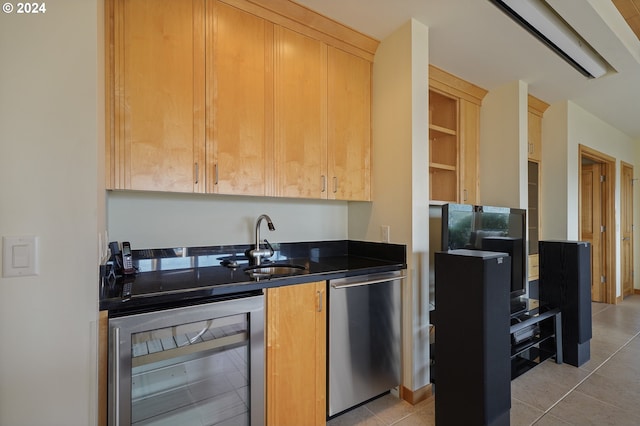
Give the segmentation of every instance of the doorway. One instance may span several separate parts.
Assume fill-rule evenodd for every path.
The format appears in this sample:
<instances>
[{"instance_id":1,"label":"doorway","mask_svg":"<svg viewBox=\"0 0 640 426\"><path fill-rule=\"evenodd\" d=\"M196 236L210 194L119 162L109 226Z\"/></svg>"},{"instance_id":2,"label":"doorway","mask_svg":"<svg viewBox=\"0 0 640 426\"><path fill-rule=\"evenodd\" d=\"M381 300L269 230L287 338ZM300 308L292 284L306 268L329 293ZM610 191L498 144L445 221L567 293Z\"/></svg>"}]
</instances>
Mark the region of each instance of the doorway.
<instances>
[{"instance_id":1,"label":"doorway","mask_svg":"<svg viewBox=\"0 0 640 426\"><path fill-rule=\"evenodd\" d=\"M591 289L593 302L616 303L616 280L614 262L614 249L615 223L614 219L615 169L615 159L585 146L580 145L579 150L580 159L579 184L579 233L581 241L588 241L591 245L591 274L592 284Z\"/></svg>"}]
</instances>

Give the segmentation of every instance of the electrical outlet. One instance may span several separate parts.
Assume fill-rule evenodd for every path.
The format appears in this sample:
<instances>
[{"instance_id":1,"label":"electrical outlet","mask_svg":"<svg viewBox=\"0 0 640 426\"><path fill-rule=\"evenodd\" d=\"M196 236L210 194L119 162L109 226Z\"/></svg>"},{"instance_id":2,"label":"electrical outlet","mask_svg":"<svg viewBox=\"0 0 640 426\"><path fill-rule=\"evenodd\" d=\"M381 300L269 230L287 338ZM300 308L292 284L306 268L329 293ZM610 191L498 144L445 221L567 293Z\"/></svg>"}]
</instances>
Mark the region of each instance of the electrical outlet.
<instances>
[{"instance_id":1,"label":"electrical outlet","mask_svg":"<svg viewBox=\"0 0 640 426\"><path fill-rule=\"evenodd\" d=\"M390 226L388 225L381 225L380 229L381 231L381 242L386 243L390 243Z\"/></svg>"}]
</instances>

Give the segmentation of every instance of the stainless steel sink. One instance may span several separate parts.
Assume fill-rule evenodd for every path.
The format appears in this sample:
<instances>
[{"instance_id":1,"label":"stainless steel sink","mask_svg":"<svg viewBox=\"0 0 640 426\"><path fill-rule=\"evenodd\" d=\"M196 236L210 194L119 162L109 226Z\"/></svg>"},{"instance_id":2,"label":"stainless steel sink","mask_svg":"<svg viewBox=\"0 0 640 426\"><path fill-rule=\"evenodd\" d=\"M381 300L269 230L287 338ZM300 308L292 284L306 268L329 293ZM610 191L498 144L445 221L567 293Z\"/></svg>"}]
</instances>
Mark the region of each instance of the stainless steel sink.
<instances>
[{"instance_id":1,"label":"stainless steel sink","mask_svg":"<svg viewBox=\"0 0 640 426\"><path fill-rule=\"evenodd\" d=\"M300 272L305 270L307 268L301 265L289 264L263 264L261 265L251 266L244 268L244 271L253 277L280 276L292 275Z\"/></svg>"}]
</instances>

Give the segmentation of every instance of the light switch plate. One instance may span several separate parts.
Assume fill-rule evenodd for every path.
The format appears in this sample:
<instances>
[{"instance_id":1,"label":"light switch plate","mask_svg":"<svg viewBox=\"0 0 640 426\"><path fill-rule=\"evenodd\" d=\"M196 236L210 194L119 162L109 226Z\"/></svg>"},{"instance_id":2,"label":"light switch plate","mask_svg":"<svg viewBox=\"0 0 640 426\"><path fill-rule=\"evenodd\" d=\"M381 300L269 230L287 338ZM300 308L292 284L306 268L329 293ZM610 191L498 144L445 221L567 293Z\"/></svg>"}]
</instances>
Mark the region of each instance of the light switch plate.
<instances>
[{"instance_id":1,"label":"light switch plate","mask_svg":"<svg viewBox=\"0 0 640 426\"><path fill-rule=\"evenodd\" d=\"M2 273L2 277L14 277L38 275L37 237L33 236L3 236L2 241L3 254Z\"/></svg>"}]
</instances>

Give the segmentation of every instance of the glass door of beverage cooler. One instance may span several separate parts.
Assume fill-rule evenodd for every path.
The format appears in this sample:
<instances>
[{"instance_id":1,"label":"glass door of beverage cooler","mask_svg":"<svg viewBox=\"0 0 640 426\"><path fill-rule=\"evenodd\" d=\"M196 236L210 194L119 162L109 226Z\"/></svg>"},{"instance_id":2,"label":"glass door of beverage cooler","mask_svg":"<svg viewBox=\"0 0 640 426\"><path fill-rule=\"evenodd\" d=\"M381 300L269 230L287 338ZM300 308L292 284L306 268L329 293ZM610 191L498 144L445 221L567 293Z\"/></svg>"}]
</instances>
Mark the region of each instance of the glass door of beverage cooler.
<instances>
[{"instance_id":1,"label":"glass door of beverage cooler","mask_svg":"<svg viewBox=\"0 0 640 426\"><path fill-rule=\"evenodd\" d=\"M264 319L263 296L251 297L127 316L110 320L110 425L262 425L264 420Z\"/></svg>"}]
</instances>

